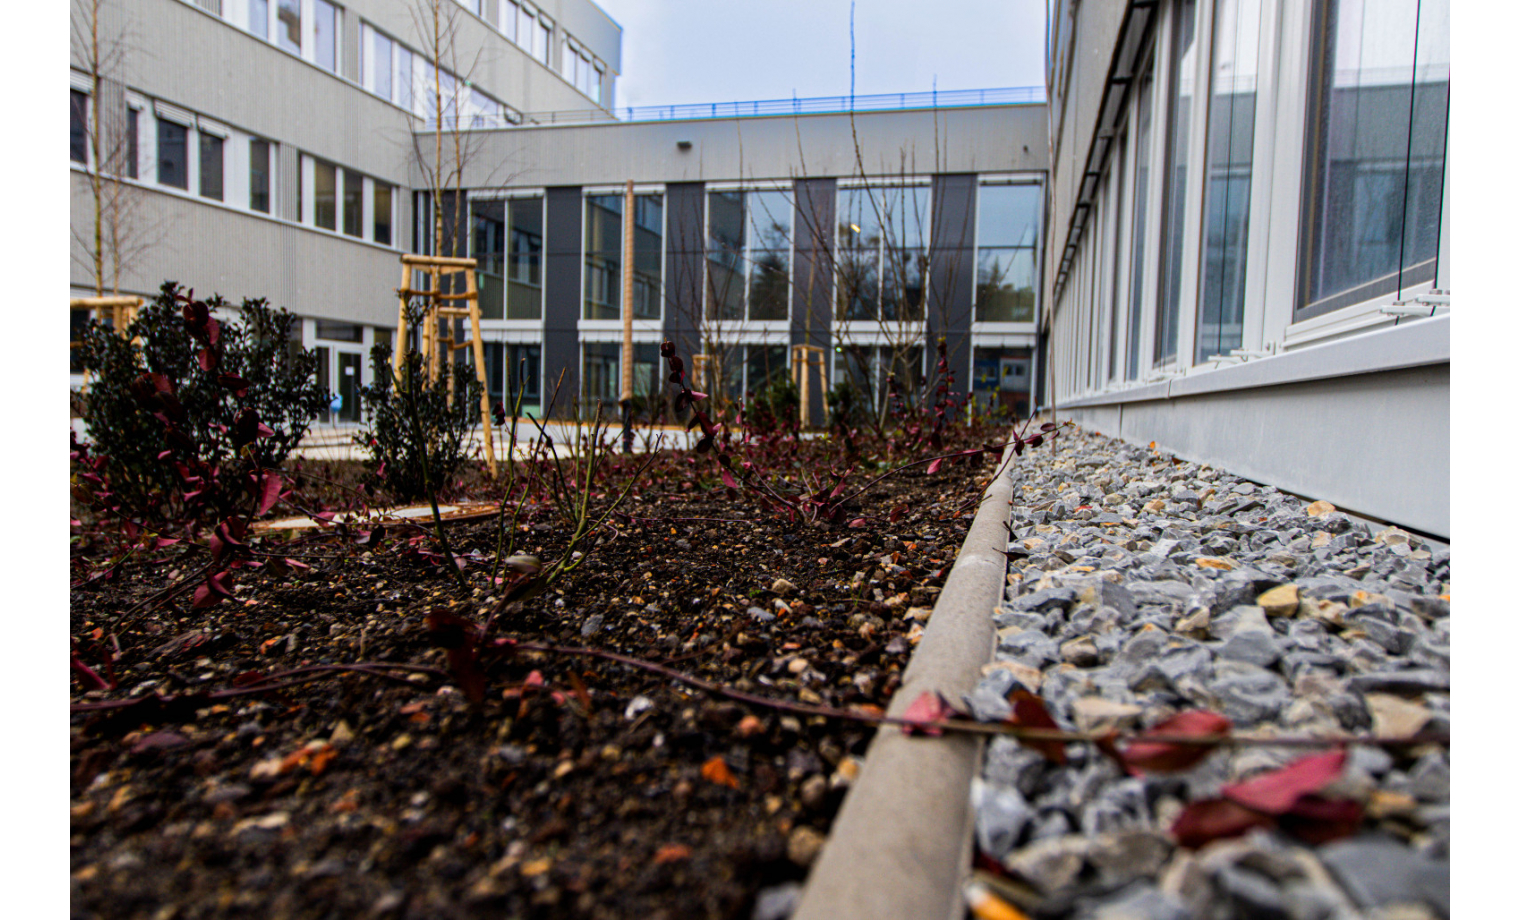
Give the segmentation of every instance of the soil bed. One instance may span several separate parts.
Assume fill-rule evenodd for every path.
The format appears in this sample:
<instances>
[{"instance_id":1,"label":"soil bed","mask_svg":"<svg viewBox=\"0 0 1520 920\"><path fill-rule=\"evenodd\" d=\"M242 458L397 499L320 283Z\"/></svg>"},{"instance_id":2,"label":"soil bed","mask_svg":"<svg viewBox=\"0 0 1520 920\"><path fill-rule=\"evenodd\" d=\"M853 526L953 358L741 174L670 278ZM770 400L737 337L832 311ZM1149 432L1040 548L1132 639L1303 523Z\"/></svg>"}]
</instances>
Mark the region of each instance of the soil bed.
<instances>
[{"instance_id":1,"label":"soil bed","mask_svg":"<svg viewBox=\"0 0 1520 920\"><path fill-rule=\"evenodd\" d=\"M486 663L486 701L473 707L459 690L424 621L437 608L482 622L495 600L486 587L497 538L494 519L448 525L474 591L465 599L410 524L393 528L377 547L329 532L287 549L310 570L240 569L234 598L192 614L188 591L127 624L123 616L205 561L205 552L181 546L71 590L71 631L82 647L97 647L119 628L118 689L87 692L76 678L74 703L232 688L240 674L359 662L432 667L382 676L337 672L289 689L213 700L186 714L79 712L71 718L71 911L75 917L664 917L748 917L760 890L804 877L871 737L871 725L739 704L651 672L596 658L519 651ZM891 697L993 467L962 462L927 474L923 466L886 479L836 524L789 523L718 481L710 458L663 455L581 568L553 590L495 619L493 636L616 652L773 699L880 711ZM517 550L553 560L566 539L565 526L546 512L519 529ZM306 464L303 498L337 508L342 492L320 494L319 479L358 481L357 464ZM101 560L87 543L74 554L78 582ZM492 499L478 482L448 497ZM799 447L838 456L831 441Z\"/></svg>"}]
</instances>

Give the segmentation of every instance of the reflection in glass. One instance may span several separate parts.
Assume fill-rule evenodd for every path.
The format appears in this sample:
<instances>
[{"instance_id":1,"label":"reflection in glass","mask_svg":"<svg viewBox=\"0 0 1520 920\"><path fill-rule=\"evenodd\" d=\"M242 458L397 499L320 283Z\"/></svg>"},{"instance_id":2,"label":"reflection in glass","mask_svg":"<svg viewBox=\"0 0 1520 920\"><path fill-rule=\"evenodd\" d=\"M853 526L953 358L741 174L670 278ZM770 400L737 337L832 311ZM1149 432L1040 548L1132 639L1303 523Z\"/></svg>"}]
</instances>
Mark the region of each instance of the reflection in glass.
<instances>
[{"instance_id":1,"label":"reflection in glass","mask_svg":"<svg viewBox=\"0 0 1520 920\"><path fill-rule=\"evenodd\" d=\"M778 191L736 191L710 191L708 198L708 288L706 297L708 318L718 319L783 320L787 318L789 287L791 203L786 193Z\"/></svg>"},{"instance_id":2,"label":"reflection in glass","mask_svg":"<svg viewBox=\"0 0 1520 920\"><path fill-rule=\"evenodd\" d=\"M1254 132L1260 0L1216 0L1207 135L1208 154L1205 193L1205 217L1196 355L1198 362L1242 346L1246 256Z\"/></svg>"},{"instance_id":3,"label":"reflection in glass","mask_svg":"<svg viewBox=\"0 0 1520 920\"><path fill-rule=\"evenodd\" d=\"M321 161L314 161L314 224L325 229L336 230L337 214L337 171L335 165Z\"/></svg>"},{"instance_id":4,"label":"reflection in glass","mask_svg":"<svg viewBox=\"0 0 1520 920\"><path fill-rule=\"evenodd\" d=\"M476 259L479 303L482 319L501 319L504 315L505 286L504 275L506 225L504 200L499 199L487 200L470 201L471 225L471 255Z\"/></svg>"},{"instance_id":5,"label":"reflection in glass","mask_svg":"<svg viewBox=\"0 0 1520 920\"><path fill-rule=\"evenodd\" d=\"M745 391L750 394L756 394L762 391L771 383L787 378L789 374L786 346L769 346L751 345L746 348L745 368L746 372Z\"/></svg>"},{"instance_id":6,"label":"reflection in glass","mask_svg":"<svg viewBox=\"0 0 1520 920\"><path fill-rule=\"evenodd\" d=\"M987 184L979 188L977 210L977 231L976 320L984 322L1033 322L1036 297L1034 271L1043 207L1043 187L1037 184Z\"/></svg>"},{"instance_id":7,"label":"reflection in glass","mask_svg":"<svg viewBox=\"0 0 1520 920\"><path fill-rule=\"evenodd\" d=\"M314 47L316 63L321 67L330 71L337 71L337 16L335 7L326 0L315 0L314 17Z\"/></svg>"},{"instance_id":8,"label":"reflection in glass","mask_svg":"<svg viewBox=\"0 0 1520 920\"><path fill-rule=\"evenodd\" d=\"M70 90L70 156L73 161L86 164L88 157L88 149L87 132L89 95L77 90Z\"/></svg>"},{"instance_id":9,"label":"reflection in glass","mask_svg":"<svg viewBox=\"0 0 1520 920\"><path fill-rule=\"evenodd\" d=\"M1429 281L1434 277L1445 161L1450 55L1448 0L1341 0L1327 5L1318 24L1323 37L1315 120L1311 188L1305 223L1309 237L1305 304L1298 315L1313 315Z\"/></svg>"},{"instance_id":10,"label":"reflection in glass","mask_svg":"<svg viewBox=\"0 0 1520 920\"><path fill-rule=\"evenodd\" d=\"M269 213L270 209L270 146L268 141L254 139L250 141L250 173L249 177L250 199L249 205L252 210Z\"/></svg>"},{"instance_id":11,"label":"reflection in glass","mask_svg":"<svg viewBox=\"0 0 1520 920\"><path fill-rule=\"evenodd\" d=\"M373 230L373 242L384 245L391 245L392 239L392 186L384 183L374 182Z\"/></svg>"},{"instance_id":12,"label":"reflection in glass","mask_svg":"<svg viewBox=\"0 0 1520 920\"><path fill-rule=\"evenodd\" d=\"M358 174L346 168L343 172L343 233L353 236L362 236L362 204L363 178Z\"/></svg>"},{"instance_id":13,"label":"reflection in glass","mask_svg":"<svg viewBox=\"0 0 1520 920\"><path fill-rule=\"evenodd\" d=\"M202 131L199 135L199 192L201 196L219 200L223 200L223 187L224 143L223 139Z\"/></svg>"},{"instance_id":14,"label":"reflection in glass","mask_svg":"<svg viewBox=\"0 0 1520 920\"><path fill-rule=\"evenodd\" d=\"M301 0L278 0L276 34L279 47L296 54L301 53Z\"/></svg>"},{"instance_id":15,"label":"reflection in glass","mask_svg":"<svg viewBox=\"0 0 1520 920\"><path fill-rule=\"evenodd\" d=\"M269 7L268 0L249 0L248 9L248 20L251 33L262 39L268 40L269 19Z\"/></svg>"},{"instance_id":16,"label":"reflection in glass","mask_svg":"<svg viewBox=\"0 0 1520 920\"><path fill-rule=\"evenodd\" d=\"M507 318L536 320L542 316L542 265L543 231L542 223L543 199L539 196L511 199L508 204L509 232L507 311Z\"/></svg>"},{"instance_id":17,"label":"reflection in glass","mask_svg":"<svg viewBox=\"0 0 1520 920\"><path fill-rule=\"evenodd\" d=\"M1156 365L1172 359L1177 355L1180 299L1183 274L1182 257L1192 102L1194 93L1197 0L1183 0L1175 9L1171 70L1172 97L1168 117L1170 121L1163 202L1163 212L1161 272L1153 360Z\"/></svg>"},{"instance_id":18,"label":"reflection in glass","mask_svg":"<svg viewBox=\"0 0 1520 920\"><path fill-rule=\"evenodd\" d=\"M381 33L373 32L373 76L375 93L386 100L393 99L392 86L392 61L393 41Z\"/></svg>"},{"instance_id":19,"label":"reflection in glass","mask_svg":"<svg viewBox=\"0 0 1520 920\"><path fill-rule=\"evenodd\" d=\"M617 319L621 316L623 195L593 195L586 197L585 265L585 292L584 319ZM658 194L635 195L634 221L633 286L633 314L635 318L650 319L659 317L662 292L663 214L662 196Z\"/></svg>"},{"instance_id":20,"label":"reflection in glass","mask_svg":"<svg viewBox=\"0 0 1520 920\"><path fill-rule=\"evenodd\" d=\"M1125 380L1134 380L1139 378L1141 321L1144 293L1147 289L1145 270L1145 245L1152 122L1153 68L1148 64L1138 86L1138 99L1136 117L1136 162L1134 184L1134 201L1131 224L1132 255L1131 260L1132 271L1128 303L1127 352L1125 366Z\"/></svg>"},{"instance_id":21,"label":"reflection in glass","mask_svg":"<svg viewBox=\"0 0 1520 920\"><path fill-rule=\"evenodd\" d=\"M187 128L162 118L157 121L157 152L158 160L157 179L160 184L188 190L187 148Z\"/></svg>"}]
</instances>

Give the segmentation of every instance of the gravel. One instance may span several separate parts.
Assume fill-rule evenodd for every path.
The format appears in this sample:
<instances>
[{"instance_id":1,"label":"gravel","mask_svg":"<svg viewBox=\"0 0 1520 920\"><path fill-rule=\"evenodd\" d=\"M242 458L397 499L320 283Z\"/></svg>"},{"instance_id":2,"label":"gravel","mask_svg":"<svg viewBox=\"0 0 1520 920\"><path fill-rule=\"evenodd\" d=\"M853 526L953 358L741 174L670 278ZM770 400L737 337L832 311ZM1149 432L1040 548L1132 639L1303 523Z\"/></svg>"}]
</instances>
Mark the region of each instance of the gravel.
<instances>
[{"instance_id":1,"label":"gravel","mask_svg":"<svg viewBox=\"0 0 1520 920\"><path fill-rule=\"evenodd\" d=\"M1071 428L1050 447L1021 459L1011 520L1007 599L995 617L997 649L982 684L963 702L978 719L1003 719L1005 694L1019 686L1037 692L1061 728L1145 728L1185 709L1208 709L1228 717L1238 733L1312 735L1433 732L1450 729L1449 549L1397 528L1375 526L1216 469ZM1450 750L1434 744L1400 751L1352 745L1343 774L1326 793L1361 801L1367 814L1356 836L1314 847L1275 831L1257 831L1190 850L1177 846L1167 831L1185 804L1305 755L1303 750L1262 747L1221 748L1186 773L1131 777L1088 745L1068 744L1069 764L1058 767L1006 736L988 744L983 774L972 789L979 847L1023 885L1001 885L1001 894L1035 917L1204 918L1246 916L1295 918L1448 917Z\"/></svg>"}]
</instances>

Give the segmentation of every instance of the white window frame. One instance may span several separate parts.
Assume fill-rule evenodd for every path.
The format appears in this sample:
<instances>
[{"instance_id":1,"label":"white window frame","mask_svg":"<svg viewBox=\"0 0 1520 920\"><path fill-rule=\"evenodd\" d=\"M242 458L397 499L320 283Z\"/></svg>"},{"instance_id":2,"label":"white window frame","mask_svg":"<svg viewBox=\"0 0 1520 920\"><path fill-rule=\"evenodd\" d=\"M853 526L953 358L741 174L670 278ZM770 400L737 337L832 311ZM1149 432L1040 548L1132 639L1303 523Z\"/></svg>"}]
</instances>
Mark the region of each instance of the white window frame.
<instances>
[{"instance_id":1,"label":"white window frame","mask_svg":"<svg viewBox=\"0 0 1520 920\"><path fill-rule=\"evenodd\" d=\"M1034 334L1039 327L1045 293L1042 281L1046 255L1043 243L1048 216L1045 212L1048 195L1045 182L1040 176L1023 173L988 173L977 176L973 206L977 210L971 228L972 247L971 289L971 328L973 333L1011 333ZM982 321L976 319L977 297L977 259L980 249L980 197L983 186L1032 185L1040 189L1042 202L1034 252L1034 272L1036 299L1030 321Z\"/></svg>"},{"instance_id":2,"label":"white window frame","mask_svg":"<svg viewBox=\"0 0 1520 920\"><path fill-rule=\"evenodd\" d=\"M905 334L916 326L920 332L927 329L928 314L927 309L924 319L917 322L879 319L847 320L839 318L837 298L838 273L837 268L829 274L829 308L832 321L831 327L836 340L842 336L847 344L869 345L886 343L883 324L897 323L899 333ZM935 205L932 179L927 176L892 177L879 178L842 178L836 182L835 205L836 225L829 228L829 246L837 248L837 221L840 194L847 189L869 188L875 190L898 188L924 187L930 189L923 244L926 252L933 252L933 210ZM885 285L884 258L887 241L884 233L882 242L878 249L877 272L880 284ZM925 281L926 287L931 281L926 273ZM878 291L878 307L881 299Z\"/></svg>"},{"instance_id":3,"label":"white window frame","mask_svg":"<svg viewBox=\"0 0 1520 920\"><path fill-rule=\"evenodd\" d=\"M704 249L710 237L710 212L708 192L741 192L747 195L752 192L779 192L786 196L791 208L789 216L788 244L787 317L781 320L756 320L749 317L748 275L744 275L743 316L739 319L708 320L705 315L707 294L709 290L709 259L704 255L703 262L701 303L698 307L705 323L717 323L727 334L730 330L739 344L776 344L765 338L779 331L789 331L793 314L795 295L792 273L796 263L796 187L774 182L717 182L704 186L702 236ZM747 266L751 249L750 242L747 238L741 258ZM746 209L745 221L749 219Z\"/></svg>"}]
</instances>

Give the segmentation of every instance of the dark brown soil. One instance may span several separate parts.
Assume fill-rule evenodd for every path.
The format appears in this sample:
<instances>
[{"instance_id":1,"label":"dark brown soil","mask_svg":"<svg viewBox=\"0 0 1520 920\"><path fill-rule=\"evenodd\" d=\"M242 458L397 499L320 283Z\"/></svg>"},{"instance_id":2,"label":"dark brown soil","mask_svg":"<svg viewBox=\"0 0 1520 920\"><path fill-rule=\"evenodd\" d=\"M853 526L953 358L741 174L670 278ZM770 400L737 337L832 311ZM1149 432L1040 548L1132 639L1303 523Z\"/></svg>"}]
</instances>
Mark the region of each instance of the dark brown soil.
<instances>
[{"instance_id":1,"label":"dark brown soil","mask_svg":"<svg viewBox=\"0 0 1520 920\"><path fill-rule=\"evenodd\" d=\"M743 705L613 661L520 651L486 664L486 700L473 707L445 673L335 674L286 690L207 701L189 713L76 712L71 719L71 911L75 917L638 917L747 917L759 889L804 875L872 736L869 725ZM615 651L770 698L847 707L885 707L920 631L906 609L933 606L991 465L894 475L859 501L865 525L789 523L718 483L710 459L671 455L660 461L619 522L571 579L495 621L494 636ZM235 598L192 614L188 591L122 629L124 614L203 563L206 553L180 545L71 590L71 628L84 660L99 668L99 649L118 630L117 690L87 692L76 676L73 703L233 688L237 677L316 664L395 663L448 668L424 625L428 611L441 608L481 621L495 600L485 588L497 538L494 520L449 525L474 591L468 599L400 530L374 548L331 533L285 551L311 565L310 571L239 570ZM518 550L553 560L566 539L564 525L546 510L520 533ZM103 560L88 540L74 552L79 583ZM355 479L355 469L307 467L307 493L320 476ZM545 682L536 692L521 689L535 671Z\"/></svg>"}]
</instances>

